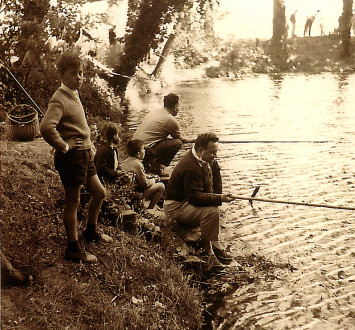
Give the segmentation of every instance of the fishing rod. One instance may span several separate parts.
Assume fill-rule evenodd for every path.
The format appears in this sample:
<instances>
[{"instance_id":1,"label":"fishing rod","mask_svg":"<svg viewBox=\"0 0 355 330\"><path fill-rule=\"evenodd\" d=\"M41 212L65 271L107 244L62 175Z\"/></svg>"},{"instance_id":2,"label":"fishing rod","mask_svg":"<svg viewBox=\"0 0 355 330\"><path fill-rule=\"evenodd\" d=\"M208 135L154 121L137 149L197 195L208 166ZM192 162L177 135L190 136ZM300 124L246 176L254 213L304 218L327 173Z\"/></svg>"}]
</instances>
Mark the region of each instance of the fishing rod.
<instances>
[{"instance_id":1,"label":"fishing rod","mask_svg":"<svg viewBox=\"0 0 355 330\"><path fill-rule=\"evenodd\" d=\"M329 143L329 141L321 141L301 140L220 140L217 142L227 144L236 144L241 143L239 144L250 143L263 143L267 144L278 143L287 143L285 144L292 143Z\"/></svg>"},{"instance_id":2,"label":"fishing rod","mask_svg":"<svg viewBox=\"0 0 355 330\"><path fill-rule=\"evenodd\" d=\"M301 202L296 202L280 200L269 199L261 198L257 198L253 197L254 193L253 194L252 197L248 197L236 195L230 195L230 197L234 199L245 200L249 201L251 203L254 201L266 202L275 203L287 204L304 206L313 207L319 207L336 209L349 210L355 210L355 207L351 207L339 206L324 204L317 204Z\"/></svg>"},{"instance_id":3,"label":"fishing rod","mask_svg":"<svg viewBox=\"0 0 355 330\"><path fill-rule=\"evenodd\" d=\"M21 89L26 95L30 100L36 108L39 113L43 116L44 116L44 114L42 110L40 108L32 98L27 92L25 89L13 74L1 60L0 61L1 63L6 70L15 81Z\"/></svg>"}]
</instances>

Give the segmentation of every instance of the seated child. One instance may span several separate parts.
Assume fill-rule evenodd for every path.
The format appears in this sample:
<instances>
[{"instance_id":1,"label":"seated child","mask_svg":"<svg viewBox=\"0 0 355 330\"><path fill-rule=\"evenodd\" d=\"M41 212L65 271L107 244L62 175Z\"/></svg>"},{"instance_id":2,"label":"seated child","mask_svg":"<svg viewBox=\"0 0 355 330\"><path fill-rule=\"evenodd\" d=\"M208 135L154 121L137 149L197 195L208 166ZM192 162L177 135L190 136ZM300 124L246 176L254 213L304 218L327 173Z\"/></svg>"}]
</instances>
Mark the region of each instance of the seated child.
<instances>
[{"instance_id":1,"label":"seated child","mask_svg":"<svg viewBox=\"0 0 355 330\"><path fill-rule=\"evenodd\" d=\"M155 178L148 179L146 175L142 161L145 155L144 144L142 140L135 139L128 142L127 147L127 152L130 157L125 160L121 165L121 169L124 171L134 173L136 177L136 182L140 188L144 189L143 197L147 200L150 200L150 205L149 203L148 209L153 209L163 194L165 189L165 185L161 182L157 182L159 178L155 179Z\"/></svg>"},{"instance_id":2,"label":"seated child","mask_svg":"<svg viewBox=\"0 0 355 330\"><path fill-rule=\"evenodd\" d=\"M118 126L114 123L107 123L103 129L103 133L98 146L96 152L94 160L98 175L99 179L103 182L112 183L119 177L120 173L117 169L118 167L118 159L117 144L119 141L118 135L119 131Z\"/></svg>"}]
</instances>

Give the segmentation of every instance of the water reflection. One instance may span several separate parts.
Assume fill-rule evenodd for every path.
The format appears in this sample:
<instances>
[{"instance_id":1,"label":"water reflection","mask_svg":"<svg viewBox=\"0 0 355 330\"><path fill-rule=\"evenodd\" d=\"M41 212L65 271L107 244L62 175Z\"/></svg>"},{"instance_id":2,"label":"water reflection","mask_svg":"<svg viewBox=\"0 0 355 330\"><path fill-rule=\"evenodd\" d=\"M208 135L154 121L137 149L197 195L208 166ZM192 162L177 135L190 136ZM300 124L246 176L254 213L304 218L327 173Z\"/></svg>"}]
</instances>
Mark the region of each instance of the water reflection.
<instances>
[{"instance_id":1,"label":"water reflection","mask_svg":"<svg viewBox=\"0 0 355 330\"><path fill-rule=\"evenodd\" d=\"M202 131L215 130L222 140L326 140L330 143L265 144L220 144L219 154L225 189L241 195L250 196L255 186L260 185L259 197L348 206L354 206L355 180L354 173L355 143L355 77L351 75L321 75L250 76L232 81L223 79L182 83L174 87L174 91L181 97L182 110L178 118L183 132L190 137ZM298 270L293 273L284 273L279 279L248 285L237 290L227 301L226 308L230 313L220 325L221 330L226 325L233 325L236 329L253 327L278 329L291 328L315 329L320 328L337 329L354 328L355 284L354 260L355 256L354 232L355 222L354 212L271 204L254 203L254 210L245 202L239 201L224 208L225 229L222 234L225 242L236 255L255 253L274 261L289 262ZM129 119L131 123L140 123L147 110L160 105L162 97L171 90L163 90L160 95L149 95L134 108Z\"/></svg>"},{"instance_id":2,"label":"water reflection","mask_svg":"<svg viewBox=\"0 0 355 330\"><path fill-rule=\"evenodd\" d=\"M345 94L347 89L348 83L347 81L349 73L339 73L338 76L338 92L337 97L335 101L335 104L339 107L344 101L344 92Z\"/></svg>"},{"instance_id":3,"label":"water reflection","mask_svg":"<svg viewBox=\"0 0 355 330\"><path fill-rule=\"evenodd\" d=\"M272 81L274 85L274 91L273 98L279 98L279 93L282 87L283 78L283 74L279 73L273 73L269 75L269 76Z\"/></svg>"}]
</instances>

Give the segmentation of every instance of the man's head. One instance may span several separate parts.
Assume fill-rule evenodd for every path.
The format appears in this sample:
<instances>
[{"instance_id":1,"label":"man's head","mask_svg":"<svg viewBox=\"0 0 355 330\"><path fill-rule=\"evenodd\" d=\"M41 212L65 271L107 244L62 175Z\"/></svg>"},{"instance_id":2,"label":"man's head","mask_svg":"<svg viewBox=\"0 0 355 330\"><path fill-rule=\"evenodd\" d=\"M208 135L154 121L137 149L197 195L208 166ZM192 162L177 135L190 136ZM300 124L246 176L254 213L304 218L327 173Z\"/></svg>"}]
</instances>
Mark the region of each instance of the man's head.
<instances>
[{"instance_id":1,"label":"man's head","mask_svg":"<svg viewBox=\"0 0 355 330\"><path fill-rule=\"evenodd\" d=\"M80 88L83 82L83 63L79 56L73 53L69 52L64 52L57 63L57 69L59 73L61 79L64 84L69 88L73 90L76 90Z\"/></svg>"},{"instance_id":2,"label":"man's head","mask_svg":"<svg viewBox=\"0 0 355 330\"><path fill-rule=\"evenodd\" d=\"M127 152L130 157L135 157L142 160L144 157L145 152L144 147L144 142L141 140L137 139L133 139L127 143Z\"/></svg>"},{"instance_id":3,"label":"man's head","mask_svg":"<svg viewBox=\"0 0 355 330\"><path fill-rule=\"evenodd\" d=\"M216 135L216 134L211 132L209 133L205 133L198 135L197 139L196 139L194 147L196 152L204 161L208 162L212 162L216 157L218 149L218 143L219 139Z\"/></svg>"},{"instance_id":4,"label":"man's head","mask_svg":"<svg viewBox=\"0 0 355 330\"><path fill-rule=\"evenodd\" d=\"M164 96L164 107L165 107L173 112L173 115L176 115L178 112L179 96L173 93L169 93L168 95Z\"/></svg>"}]
</instances>

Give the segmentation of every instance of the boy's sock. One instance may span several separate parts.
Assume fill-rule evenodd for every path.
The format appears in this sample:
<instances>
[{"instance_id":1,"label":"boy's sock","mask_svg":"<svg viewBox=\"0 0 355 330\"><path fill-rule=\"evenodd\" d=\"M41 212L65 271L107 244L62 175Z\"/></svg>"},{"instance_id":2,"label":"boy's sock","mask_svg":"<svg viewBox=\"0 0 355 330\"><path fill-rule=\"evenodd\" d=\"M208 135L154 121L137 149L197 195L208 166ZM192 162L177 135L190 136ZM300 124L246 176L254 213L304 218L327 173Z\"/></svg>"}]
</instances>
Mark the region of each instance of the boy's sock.
<instances>
[{"instance_id":1,"label":"boy's sock","mask_svg":"<svg viewBox=\"0 0 355 330\"><path fill-rule=\"evenodd\" d=\"M97 225L87 224L86 228L84 232L84 235L87 237L85 238L91 239L96 238L97 234Z\"/></svg>"},{"instance_id":2,"label":"boy's sock","mask_svg":"<svg viewBox=\"0 0 355 330\"><path fill-rule=\"evenodd\" d=\"M81 247L78 240L74 241L68 241L68 248L70 251L77 252L81 251Z\"/></svg>"}]
</instances>

